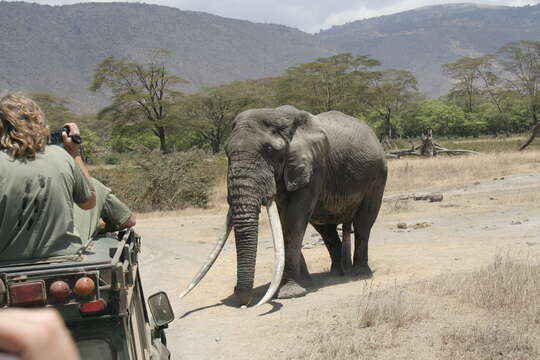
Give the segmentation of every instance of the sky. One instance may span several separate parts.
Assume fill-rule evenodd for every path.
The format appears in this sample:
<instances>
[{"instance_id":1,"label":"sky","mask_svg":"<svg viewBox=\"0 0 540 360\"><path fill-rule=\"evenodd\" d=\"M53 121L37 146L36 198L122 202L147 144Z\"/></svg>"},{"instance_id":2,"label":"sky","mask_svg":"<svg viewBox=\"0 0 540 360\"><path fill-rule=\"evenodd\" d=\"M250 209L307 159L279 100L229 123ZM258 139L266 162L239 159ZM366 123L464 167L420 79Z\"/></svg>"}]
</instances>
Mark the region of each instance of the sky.
<instances>
[{"instance_id":1,"label":"sky","mask_svg":"<svg viewBox=\"0 0 540 360\"><path fill-rule=\"evenodd\" d=\"M258 22L280 24L290 26L311 33L334 26L357 20L391 14L424 6L445 4L471 2L484 5L495 5L518 6L532 5L540 1L520 0L477 0L473 1L437 0L147 0L143 1L117 0L118 1L140 2L170 6L183 10L202 11L221 16ZM36 2L41 4L58 5L86 2L112 2L108 0L79 1L75 0L24 0L30 2Z\"/></svg>"}]
</instances>

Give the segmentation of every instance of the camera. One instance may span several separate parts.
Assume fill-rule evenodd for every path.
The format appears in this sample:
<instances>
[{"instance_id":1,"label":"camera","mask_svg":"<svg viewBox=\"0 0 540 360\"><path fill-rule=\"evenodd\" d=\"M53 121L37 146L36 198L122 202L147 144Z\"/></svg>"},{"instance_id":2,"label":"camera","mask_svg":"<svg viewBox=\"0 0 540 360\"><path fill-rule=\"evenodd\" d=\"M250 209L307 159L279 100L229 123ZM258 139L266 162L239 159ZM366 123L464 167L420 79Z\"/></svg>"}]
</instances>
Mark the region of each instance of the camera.
<instances>
[{"instance_id":1,"label":"camera","mask_svg":"<svg viewBox=\"0 0 540 360\"><path fill-rule=\"evenodd\" d=\"M50 145L54 145L63 144L63 140L62 133L66 132L69 137L71 137L72 141L78 144L82 144L82 140L81 137L77 135L71 136L68 134L70 133L69 128L62 128L57 130L50 132L47 143Z\"/></svg>"}]
</instances>

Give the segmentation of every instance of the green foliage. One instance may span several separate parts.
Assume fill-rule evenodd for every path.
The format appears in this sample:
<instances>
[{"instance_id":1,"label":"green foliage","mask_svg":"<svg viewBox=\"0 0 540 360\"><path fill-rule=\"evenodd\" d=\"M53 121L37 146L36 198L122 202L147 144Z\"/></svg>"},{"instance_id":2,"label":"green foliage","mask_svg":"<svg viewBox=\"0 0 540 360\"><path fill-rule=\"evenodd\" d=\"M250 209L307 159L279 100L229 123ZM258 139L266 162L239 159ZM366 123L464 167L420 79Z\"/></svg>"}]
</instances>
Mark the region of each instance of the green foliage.
<instances>
[{"instance_id":1,"label":"green foliage","mask_svg":"<svg viewBox=\"0 0 540 360\"><path fill-rule=\"evenodd\" d=\"M495 53L476 58L464 57L452 63L443 65L444 70L454 81L454 87L448 96L448 100L460 106L467 112L467 116L469 128L466 134L473 135L483 132L488 132L493 134L518 132L539 121L540 103L540 42L530 41L520 41L510 43L504 46Z\"/></svg>"},{"instance_id":2,"label":"green foliage","mask_svg":"<svg viewBox=\"0 0 540 360\"><path fill-rule=\"evenodd\" d=\"M450 105L440 100L431 100L422 103L419 107L414 117L414 120L407 124L405 131L406 135L411 136L418 136L430 127L437 136L445 136L463 134L465 127L466 119L464 111L459 107L455 105Z\"/></svg>"},{"instance_id":3,"label":"green foliage","mask_svg":"<svg viewBox=\"0 0 540 360\"><path fill-rule=\"evenodd\" d=\"M506 87L517 92L526 100L532 123L535 124L540 121L539 115L540 109L540 41L519 41L509 43L500 49L497 53L498 62L502 65L506 74Z\"/></svg>"},{"instance_id":4,"label":"green foliage","mask_svg":"<svg viewBox=\"0 0 540 360\"><path fill-rule=\"evenodd\" d=\"M451 97L459 97L465 100L464 103L464 108L466 112L474 112L474 101L475 97L479 91L477 83L480 76L479 72L486 60L483 58L478 58L464 57L452 63L445 64L442 66L445 73L453 79L455 83L451 91Z\"/></svg>"},{"instance_id":5,"label":"green foliage","mask_svg":"<svg viewBox=\"0 0 540 360\"><path fill-rule=\"evenodd\" d=\"M92 175L111 188L114 193L135 211L143 212L161 210L169 210L182 209L190 206L203 208L208 206L213 187L218 179L222 179L226 171L226 162L224 158L209 156L199 150L165 155L157 153L142 155L135 159L133 164L125 163L112 169L108 168L100 168L92 170Z\"/></svg>"},{"instance_id":6,"label":"green foliage","mask_svg":"<svg viewBox=\"0 0 540 360\"><path fill-rule=\"evenodd\" d=\"M99 138L95 132L90 129L85 127L81 127L80 132L81 130L82 146L82 154L84 162L91 164L95 162L96 160L99 144L101 142Z\"/></svg>"},{"instance_id":7,"label":"green foliage","mask_svg":"<svg viewBox=\"0 0 540 360\"><path fill-rule=\"evenodd\" d=\"M401 133L401 112L409 105L420 98L417 87L417 81L413 74L408 71L402 70L384 70L377 78L370 89L368 97L368 104L371 111L371 116L375 115L380 118L378 129L378 133L391 138L397 133Z\"/></svg>"},{"instance_id":8,"label":"green foliage","mask_svg":"<svg viewBox=\"0 0 540 360\"><path fill-rule=\"evenodd\" d=\"M209 148L213 154L220 152L224 143L230 132L232 121L239 112L249 108L268 106L274 89L267 81L249 82L243 82L239 81L216 87L210 87L198 93L184 97L183 101L178 104L178 112L182 114L188 135L194 135L193 144L205 148Z\"/></svg>"},{"instance_id":9,"label":"green foliage","mask_svg":"<svg viewBox=\"0 0 540 360\"><path fill-rule=\"evenodd\" d=\"M346 53L326 58L321 58L314 62L302 64L288 69L285 74L278 82L278 101L283 104L290 104L313 113L318 113L333 110L338 110L351 114L364 103L367 91L371 83L379 76L379 72L370 70L374 67L380 65L380 61L364 56L356 56Z\"/></svg>"},{"instance_id":10,"label":"green foliage","mask_svg":"<svg viewBox=\"0 0 540 360\"><path fill-rule=\"evenodd\" d=\"M112 56L107 58L97 65L90 88L93 92L103 88L109 88L113 95L113 103L100 112L100 117L105 117L116 122L127 124L141 124L149 128L155 136L159 139L161 152L169 152L167 144L166 131L174 126L175 119L170 113L171 106L180 93L173 90L174 85L186 81L175 76L169 75L161 58L166 53L163 49L152 52L150 62L143 64L128 61L126 58L118 59Z\"/></svg>"},{"instance_id":11,"label":"green foliage","mask_svg":"<svg viewBox=\"0 0 540 360\"><path fill-rule=\"evenodd\" d=\"M143 124L134 124L119 123L111 125L110 142L111 150L118 153L133 152L133 151L142 152L148 152L160 148L159 138L154 135L148 127Z\"/></svg>"},{"instance_id":12,"label":"green foliage","mask_svg":"<svg viewBox=\"0 0 540 360\"><path fill-rule=\"evenodd\" d=\"M77 115L69 110L67 106L69 102L67 99L48 93L33 93L29 95L41 108L46 116L47 122L51 130L58 129L62 127L65 123L72 122L76 122L77 118Z\"/></svg>"}]
</instances>

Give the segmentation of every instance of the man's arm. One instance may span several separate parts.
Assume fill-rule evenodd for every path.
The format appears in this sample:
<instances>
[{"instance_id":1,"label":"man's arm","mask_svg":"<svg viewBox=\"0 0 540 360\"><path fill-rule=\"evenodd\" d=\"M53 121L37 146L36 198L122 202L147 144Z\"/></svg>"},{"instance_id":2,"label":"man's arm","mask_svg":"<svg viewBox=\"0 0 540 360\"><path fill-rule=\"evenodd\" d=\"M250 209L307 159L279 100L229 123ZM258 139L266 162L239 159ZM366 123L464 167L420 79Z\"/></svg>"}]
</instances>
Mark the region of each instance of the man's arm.
<instances>
[{"instance_id":1,"label":"man's arm","mask_svg":"<svg viewBox=\"0 0 540 360\"><path fill-rule=\"evenodd\" d=\"M71 155L74 160L76 164L81 170L85 177L88 184L91 184L91 179L88 171L81 157L80 152L80 145L76 143L64 132L62 135L63 139L64 149ZM96 204L96 198L95 191L92 189L90 198L86 201L82 203L76 203L81 209L88 210L94 208ZM70 132L70 136L80 136L80 131L75 123L65 123L64 127L68 128Z\"/></svg>"},{"instance_id":2,"label":"man's arm","mask_svg":"<svg viewBox=\"0 0 540 360\"><path fill-rule=\"evenodd\" d=\"M98 228L99 226L98 232L102 233L109 232L113 232L125 229L134 227L136 224L136 219L134 215L130 215L128 219L121 224L117 226L111 225L113 224L108 223L102 218L101 217L99 223Z\"/></svg>"}]
</instances>

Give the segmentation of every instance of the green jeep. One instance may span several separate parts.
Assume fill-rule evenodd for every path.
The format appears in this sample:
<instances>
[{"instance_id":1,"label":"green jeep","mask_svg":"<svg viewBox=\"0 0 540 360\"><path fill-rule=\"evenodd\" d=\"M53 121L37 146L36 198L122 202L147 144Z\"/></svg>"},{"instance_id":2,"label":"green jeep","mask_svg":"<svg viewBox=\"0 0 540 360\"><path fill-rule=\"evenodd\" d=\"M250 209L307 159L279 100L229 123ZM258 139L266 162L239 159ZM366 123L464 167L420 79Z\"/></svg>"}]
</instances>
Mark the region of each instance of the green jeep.
<instances>
[{"instance_id":1,"label":"green jeep","mask_svg":"<svg viewBox=\"0 0 540 360\"><path fill-rule=\"evenodd\" d=\"M148 306L152 316L148 313L141 282L138 264L138 255L140 251L140 238L132 229L105 237L92 240L79 255L73 256L52 258L45 261L14 264L0 263L0 307L55 307L62 315L76 342L83 360L170 359L170 353L166 346L165 328L174 318L167 296L164 292L159 292L149 297Z\"/></svg>"}]
</instances>

